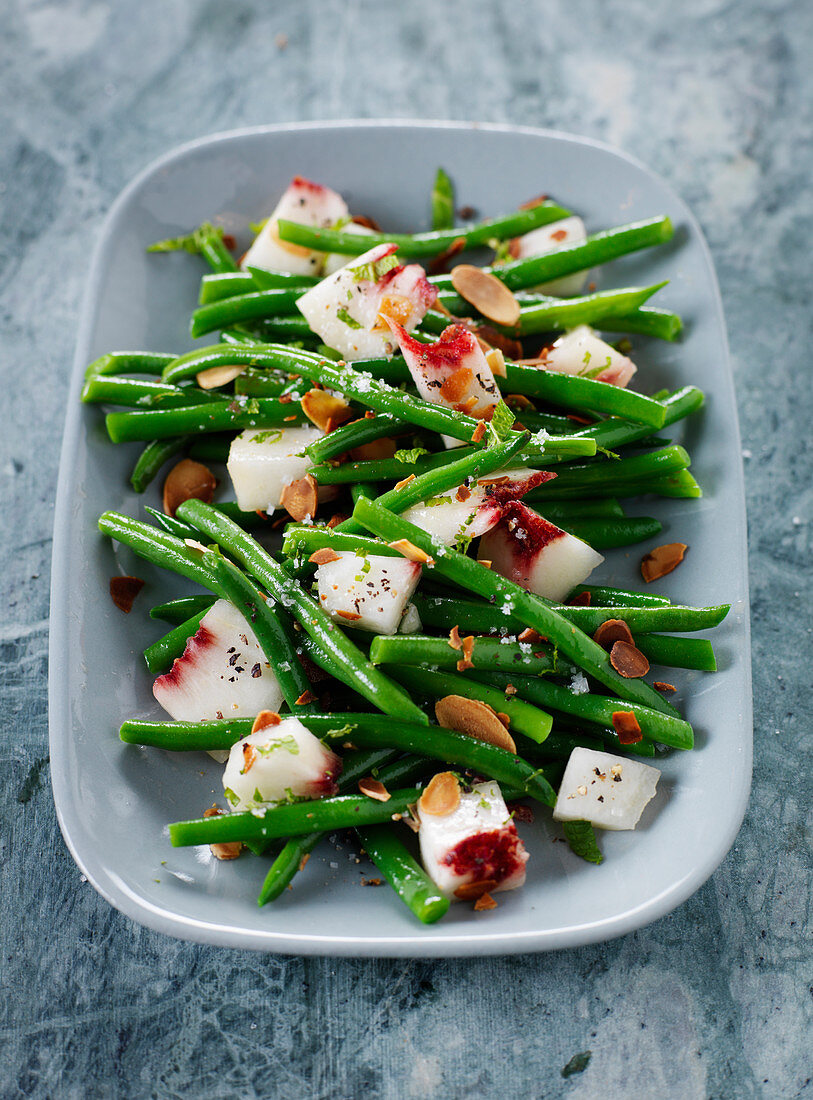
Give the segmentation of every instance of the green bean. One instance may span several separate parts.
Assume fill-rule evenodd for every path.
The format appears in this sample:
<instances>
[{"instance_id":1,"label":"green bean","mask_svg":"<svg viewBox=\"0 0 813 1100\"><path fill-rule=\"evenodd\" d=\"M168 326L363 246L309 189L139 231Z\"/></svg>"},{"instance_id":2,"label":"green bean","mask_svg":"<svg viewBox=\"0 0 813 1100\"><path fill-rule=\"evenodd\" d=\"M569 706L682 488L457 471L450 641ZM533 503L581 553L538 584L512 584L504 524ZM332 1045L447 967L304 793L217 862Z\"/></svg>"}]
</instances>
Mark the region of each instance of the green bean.
<instances>
[{"instance_id":1,"label":"green bean","mask_svg":"<svg viewBox=\"0 0 813 1100\"><path fill-rule=\"evenodd\" d=\"M296 303L301 294L301 290L275 289L277 290L258 291L216 301L199 307L193 312L190 325L190 336L197 338L215 330L230 326L237 323L273 317L296 315Z\"/></svg>"},{"instance_id":2,"label":"green bean","mask_svg":"<svg viewBox=\"0 0 813 1100\"><path fill-rule=\"evenodd\" d=\"M683 470L672 474L643 483L638 486L638 494L653 493L666 497L695 499L702 497L703 493L701 488L689 470Z\"/></svg>"},{"instance_id":3,"label":"green bean","mask_svg":"<svg viewBox=\"0 0 813 1100\"><path fill-rule=\"evenodd\" d=\"M151 398L162 397L183 396L183 392L177 387L153 381L141 380L114 375L91 374L85 381L81 395L82 403L105 403L136 407L149 402Z\"/></svg>"},{"instance_id":4,"label":"green bean","mask_svg":"<svg viewBox=\"0 0 813 1100\"><path fill-rule=\"evenodd\" d=\"M693 733L691 725L683 719L628 699L611 698L590 693L575 694L568 689L544 678L519 676L513 674L480 672L478 676L488 683L503 688L510 684L515 688L518 696L541 706L545 706L607 726L612 726L612 713L620 711L632 711L635 715L644 737L676 749L691 749L693 745Z\"/></svg>"},{"instance_id":5,"label":"green bean","mask_svg":"<svg viewBox=\"0 0 813 1100\"><path fill-rule=\"evenodd\" d=\"M234 379L234 387L235 393L253 397L278 397L287 393L296 394L301 385L301 379L296 378L291 379L283 372L277 372L248 367Z\"/></svg>"},{"instance_id":6,"label":"green bean","mask_svg":"<svg viewBox=\"0 0 813 1100\"><path fill-rule=\"evenodd\" d=\"M283 554L292 558L308 557L317 550L328 547L338 552L346 551L390 557L401 557L399 551L390 547L379 539L353 533L342 532L336 528L313 526L289 525L285 531L282 549Z\"/></svg>"},{"instance_id":7,"label":"green bean","mask_svg":"<svg viewBox=\"0 0 813 1100\"><path fill-rule=\"evenodd\" d=\"M177 436L149 442L142 451L132 471L130 478L131 485L136 493L142 493L146 490L165 463L171 458L185 449L189 442L189 436Z\"/></svg>"},{"instance_id":8,"label":"green bean","mask_svg":"<svg viewBox=\"0 0 813 1100\"><path fill-rule=\"evenodd\" d=\"M150 645L142 652L148 669L154 676L162 673L171 666L174 660L182 655L188 641L197 631L203 618L207 612L208 608L201 610Z\"/></svg>"},{"instance_id":9,"label":"green bean","mask_svg":"<svg viewBox=\"0 0 813 1100\"><path fill-rule=\"evenodd\" d=\"M564 739L571 736L578 744L582 744L586 747L594 747L622 755L626 754L651 758L656 755L654 743L645 739L629 744L621 744L614 729L606 727L557 711L554 717L559 736L563 739L562 747L564 747ZM586 738L599 742L598 745L588 743Z\"/></svg>"},{"instance_id":10,"label":"green bean","mask_svg":"<svg viewBox=\"0 0 813 1100\"><path fill-rule=\"evenodd\" d=\"M611 517L624 518L624 511L616 499L608 497L598 500L564 500L550 503L546 505L546 516L553 522L586 518Z\"/></svg>"},{"instance_id":11,"label":"green bean","mask_svg":"<svg viewBox=\"0 0 813 1100\"><path fill-rule=\"evenodd\" d=\"M611 416L599 423L582 429L578 434L582 436L592 438L601 446L611 449L644 439L649 435L649 428L639 423L633 423L615 416ZM692 385L663 398L662 403L665 410L664 426L669 426L702 407L704 400L704 393Z\"/></svg>"},{"instance_id":12,"label":"green bean","mask_svg":"<svg viewBox=\"0 0 813 1100\"><path fill-rule=\"evenodd\" d=\"M174 751L204 751L227 750L235 743L250 734L253 723L253 718L239 718L235 719L211 720L198 722L149 721L136 719L126 720L120 728L119 735L122 742Z\"/></svg>"},{"instance_id":13,"label":"green bean","mask_svg":"<svg viewBox=\"0 0 813 1100\"><path fill-rule=\"evenodd\" d=\"M230 366L243 365L247 367L255 366L260 362L265 351L265 346L256 342L236 344L226 342L203 348L195 349L175 358L165 365L162 374L162 382L176 385L185 379L195 376L202 371L218 366Z\"/></svg>"},{"instance_id":14,"label":"green bean","mask_svg":"<svg viewBox=\"0 0 813 1100\"><path fill-rule=\"evenodd\" d=\"M662 525L657 519L650 517L618 517L610 518L586 516L575 520L566 518L560 522L560 526L569 533L587 543L596 550L602 550L636 544L661 533ZM547 519L552 519L545 510Z\"/></svg>"},{"instance_id":15,"label":"green bean","mask_svg":"<svg viewBox=\"0 0 813 1100\"><path fill-rule=\"evenodd\" d=\"M200 253L209 264L213 271L220 273L238 271L237 264L223 242L222 235L215 232L204 235L200 245Z\"/></svg>"},{"instance_id":16,"label":"green bean","mask_svg":"<svg viewBox=\"0 0 813 1100\"><path fill-rule=\"evenodd\" d=\"M169 837L174 847L233 841L264 841L282 837L306 835L318 830L323 832L390 821L394 813L404 814L420 795L420 788L390 791L390 800L383 803L364 797L344 795L312 801L278 804L267 809L262 815L251 812L237 812L195 820L176 822L169 825Z\"/></svg>"},{"instance_id":17,"label":"green bean","mask_svg":"<svg viewBox=\"0 0 813 1100\"><path fill-rule=\"evenodd\" d=\"M376 771L379 766L390 764L382 769L381 776L395 776L392 786L398 786L412 782L416 758L412 757L396 763L391 763L395 754L389 750L350 753L343 758L343 770L339 782L340 793L349 793L354 790L359 780ZM267 873L258 900L260 906L279 897L303 865L302 861L313 849L325 833L317 832L305 836L292 838L287 842Z\"/></svg>"},{"instance_id":18,"label":"green bean","mask_svg":"<svg viewBox=\"0 0 813 1100\"><path fill-rule=\"evenodd\" d=\"M371 483L364 483L352 485L350 490L353 503L361 496L365 496L373 498L377 497L379 494L377 486ZM376 543L377 540L370 540Z\"/></svg>"},{"instance_id":19,"label":"green bean","mask_svg":"<svg viewBox=\"0 0 813 1100\"><path fill-rule=\"evenodd\" d=\"M430 877L410 854L391 828L379 825L358 829L359 840L369 857L399 897L420 921L425 924L434 923L447 913L450 905L449 899L443 895Z\"/></svg>"},{"instance_id":20,"label":"green bean","mask_svg":"<svg viewBox=\"0 0 813 1100\"><path fill-rule=\"evenodd\" d=\"M341 714L307 717L302 720L317 737L334 741L350 741L357 747L390 747L425 756L486 775L548 805L553 805L556 797L546 778L518 756L469 736L439 727L394 720L383 722L375 714Z\"/></svg>"},{"instance_id":21,"label":"green bean","mask_svg":"<svg viewBox=\"0 0 813 1100\"><path fill-rule=\"evenodd\" d=\"M570 595L569 600L584 593L588 593L595 604L608 608L614 608L620 606L668 606L671 602L667 597L652 593L632 591L605 586L585 584L576 587Z\"/></svg>"},{"instance_id":22,"label":"green bean","mask_svg":"<svg viewBox=\"0 0 813 1100\"><path fill-rule=\"evenodd\" d=\"M196 500L188 500L179 506L177 513L180 518L215 540L251 574L259 581L272 597L291 613L320 648L321 658L329 664L327 670L365 698L374 706L390 715L425 722L425 716L391 680L373 667L356 645L349 640L310 595L306 593L279 563L235 523L210 506Z\"/></svg>"},{"instance_id":23,"label":"green bean","mask_svg":"<svg viewBox=\"0 0 813 1100\"><path fill-rule=\"evenodd\" d=\"M258 285L249 273L239 271L235 272L213 273L204 275L201 280L198 301L201 305L210 303L245 293L249 293L258 289Z\"/></svg>"},{"instance_id":24,"label":"green bean","mask_svg":"<svg viewBox=\"0 0 813 1100\"><path fill-rule=\"evenodd\" d=\"M506 613L514 613L523 624L536 630L557 646L563 654L621 697L669 713L675 713L671 705L667 703L645 682L620 676L613 667L605 650L566 619L547 600L527 592L514 583L453 549L444 546L421 529L390 512L376 501L360 499L355 506L353 516L368 529L389 541L405 538L434 558L434 571L458 585L487 598L499 599Z\"/></svg>"},{"instance_id":25,"label":"green bean","mask_svg":"<svg viewBox=\"0 0 813 1100\"><path fill-rule=\"evenodd\" d=\"M298 716L316 710L313 702L299 702L302 696L310 693L310 682L298 657L290 617L286 611L265 600L258 587L231 562L221 556L214 556L212 567L214 576L226 596L244 617L254 633L278 682L284 698L292 713Z\"/></svg>"},{"instance_id":26,"label":"green bean","mask_svg":"<svg viewBox=\"0 0 813 1100\"><path fill-rule=\"evenodd\" d=\"M289 341L301 341L310 340L314 344L318 343L318 338L311 329L307 321L302 317L290 315L267 317L249 324L240 324L233 326L231 332L238 332L242 329L244 334L260 345L281 339Z\"/></svg>"},{"instance_id":27,"label":"green bean","mask_svg":"<svg viewBox=\"0 0 813 1100\"><path fill-rule=\"evenodd\" d=\"M154 606L150 611L150 618L162 620L171 624L179 625L194 615L207 609L215 602L216 597L209 595L183 597Z\"/></svg>"},{"instance_id":28,"label":"green bean","mask_svg":"<svg viewBox=\"0 0 813 1100\"><path fill-rule=\"evenodd\" d=\"M294 403L285 404L271 398L259 398L241 402L224 400L182 408L109 413L106 418L107 433L113 443L158 439L198 432L217 432L229 429L261 428L283 426L289 421L301 422L302 410Z\"/></svg>"},{"instance_id":29,"label":"green bean","mask_svg":"<svg viewBox=\"0 0 813 1100\"><path fill-rule=\"evenodd\" d=\"M188 453L189 457L198 461L225 464L228 460L231 443L238 433L210 433L196 438L191 442Z\"/></svg>"},{"instance_id":30,"label":"green bean","mask_svg":"<svg viewBox=\"0 0 813 1100\"><path fill-rule=\"evenodd\" d=\"M106 376L127 373L134 373L152 375L160 375L166 366L175 361L176 355L138 351L118 351L103 355L90 363L87 367L85 373L86 379L96 375L102 375Z\"/></svg>"},{"instance_id":31,"label":"green bean","mask_svg":"<svg viewBox=\"0 0 813 1100\"><path fill-rule=\"evenodd\" d=\"M691 458L682 446L672 445L663 449L618 459L608 459L580 465L572 464L557 471L556 485L561 491L576 489L588 496L593 485L605 486L610 480L618 484L648 480L687 468ZM544 491L545 486L541 485L526 494L526 501L543 501L547 498Z\"/></svg>"},{"instance_id":32,"label":"green bean","mask_svg":"<svg viewBox=\"0 0 813 1100\"><path fill-rule=\"evenodd\" d=\"M154 564L177 573L211 589L213 581L211 571L204 559L205 555L202 551L188 546L180 539L140 521L113 511L104 512L97 523L101 533L128 546L137 555Z\"/></svg>"},{"instance_id":33,"label":"green bean","mask_svg":"<svg viewBox=\"0 0 813 1100\"><path fill-rule=\"evenodd\" d=\"M500 387L505 392L535 397L579 411L595 411L630 420L650 428L662 428L666 422L666 409L661 403L635 392L592 379L569 375L508 362L505 379L500 379ZM578 433L583 436L588 435L589 429Z\"/></svg>"},{"instance_id":34,"label":"green bean","mask_svg":"<svg viewBox=\"0 0 813 1100\"><path fill-rule=\"evenodd\" d=\"M661 308L645 306L622 315L610 315L601 319L599 327L605 331L637 334L660 339L671 342L677 339L682 332L683 324L681 317L676 313Z\"/></svg>"},{"instance_id":35,"label":"green bean","mask_svg":"<svg viewBox=\"0 0 813 1100\"><path fill-rule=\"evenodd\" d=\"M651 633L645 633L635 637L635 645L648 659L654 663L666 666L712 672L717 670L716 658L711 643L705 639L672 637Z\"/></svg>"},{"instance_id":36,"label":"green bean","mask_svg":"<svg viewBox=\"0 0 813 1100\"><path fill-rule=\"evenodd\" d=\"M403 256L412 257L434 256L448 249L457 239L462 238L467 248L485 244L494 239L503 239L525 234L533 229L568 216L570 212L552 201L546 201L531 209L522 210L497 218L486 220L469 227L414 234L377 233L365 235L345 233L340 230L316 228L281 219L277 223L279 239L311 249L348 255L358 255L379 244L395 243Z\"/></svg>"},{"instance_id":37,"label":"green bean","mask_svg":"<svg viewBox=\"0 0 813 1100\"><path fill-rule=\"evenodd\" d=\"M295 273L271 271L251 266L247 268L259 290L279 289L301 287L303 290L315 285L320 281L318 277Z\"/></svg>"},{"instance_id":38,"label":"green bean","mask_svg":"<svg viewBox=\"0 0 813 1100\"><path fill-rule=\"evenodd\" d=\"M470 659L476 669L515 671L529 675L552 674L571 677L577 670L576 666L555 657L550 647L543 644L511 643L507 644L487 638L475 638ZM414 634L414 635L375 636L370 647L370 659L375 664L402 666L418 665L422 668L455 669L462 655L460 649L453 648L448 638ZM501 701L498 709L508 714Z\"/></svg>"},{"instance_id":39,"label":"green bean","mask_svg":"<svg viewBox=\"0 0 813 1100\"><path fill-rule=\"evenodd\" d=\"M502 692L478 682L466 675L406 665L400 666L390 667L390 675L413 693L436 699L449 695L457 695L485 703L508 716L512 732L516 730L538 743L542 743L552 728L552 719L549 714L514 698L506 698ZM448 641L444 641L448 649Z\"/></svg>"},{"instance_id":40,"label":"green bean","mask_svg":"<svg viewBox=\"0 0 813 1100\"><path fill-rule=\"evenodd\" d=\"M629 253L669 241L675 233L669 217L658 217L616 227L593 234L582 240L566 242L543 254L485 268L514 291L536 286L602 264ZM452 285L448 275L431 279L439 288Z\"/></svg>"},{"instance_id":41,"label":"green bean","mask_svg":"<svg viewBox=\"0 0 813 1100\"><path fill-rule=\"evenodd\" d=\"M317 440L306 448L306 452L314 464L319 464L360 446L378 439L395 436L409 431L412 427L408 422L397 419L389 414L379 414L373 417L356 420L339 427L322 438Z\"/></svg>"}]
</instances>

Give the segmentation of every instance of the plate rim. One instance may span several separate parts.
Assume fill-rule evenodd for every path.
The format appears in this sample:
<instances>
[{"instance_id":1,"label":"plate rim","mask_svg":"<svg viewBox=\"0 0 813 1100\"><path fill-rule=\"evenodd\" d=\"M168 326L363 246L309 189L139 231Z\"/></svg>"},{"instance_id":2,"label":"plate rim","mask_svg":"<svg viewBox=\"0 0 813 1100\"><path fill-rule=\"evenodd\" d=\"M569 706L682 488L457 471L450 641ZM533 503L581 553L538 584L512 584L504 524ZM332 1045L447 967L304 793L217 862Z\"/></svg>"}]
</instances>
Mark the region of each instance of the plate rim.
<instances>
[{"instance_id":1,"label":"plate rim","mask_svg":"<svg viewBox=\"0 0 813 1100\"><path fill-rule=\"evenodd\" d=\"M367 957L422 957L508 954L559 949L610 940L645 926L675 910L706 882L727 855L741 827L750 796L753 756L753 701L750 638L750 592L748 567L747 518L739 421L727 329L717 274L705 235L690 208L665 179L631 154L600 140L550 128L456 120L389 119L381 118L276 123L219 131L178 145L151 161L118 194L99 228L80 308L56 490L51 575L48 690L51 781L58 822L66 844L80 871L107 902L127 917L164 934L201 943L285 954ZM133 891L106 868L97 870L93 865L93 852L82 853L74 842L71 825L76 813L64 780L68 738L62 735L61 703L67 710L70 700L67 650L69 581L66 550L71 524L69 489L74 477L68 459L77 452L82 428L80 393L91 336L98 314L100 287L116 225L135 194L161 171L202 148L254 136L292 132L374 128L480 131L537 137L590 147L624 162L656 182L671 196L700 246L711 279L712 295L711 307L717 318L724 352L722 377L729 394L738 456L734 463L737 502L746 535L738 549L743 569L743 671L746 688L742 720L747 739L740 747L745 756L734 812L725 830L688 874L636 908L615 915L558 929L484 933L462 929L453 936L437 936L428 928L416 928L415 934L377 938L261 931L192 918L158 906Z\"/></svg>"}]
</instances>

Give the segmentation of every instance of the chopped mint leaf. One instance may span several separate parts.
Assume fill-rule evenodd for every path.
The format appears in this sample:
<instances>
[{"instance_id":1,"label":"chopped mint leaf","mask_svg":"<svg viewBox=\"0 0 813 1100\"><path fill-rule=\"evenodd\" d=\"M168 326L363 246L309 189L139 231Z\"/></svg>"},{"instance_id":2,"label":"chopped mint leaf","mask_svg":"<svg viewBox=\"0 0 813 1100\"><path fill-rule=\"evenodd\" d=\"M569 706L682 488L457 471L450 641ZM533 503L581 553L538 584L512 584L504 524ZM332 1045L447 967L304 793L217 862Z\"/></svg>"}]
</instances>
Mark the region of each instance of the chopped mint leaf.
<instances>
[{"instance_id":1,"label":"chopped mint leaf","mask_svg":"<svg viewBox=\"0 0 813 1100\"><path fill-rule=\"evenodd\" d=\"M257 415L260 411L260 406L257 398L251 398L243 404L243 411L250 415Z\"/></svg>"},{"instance_id":2,"label":"chopped mint leaf","mask_svg":"<svg viewBox=\"0 0 813 1100\"><path fill-rule=\"evenodd\" d=\"M224 795L228 802L233 807L239 803L239 798L234 791L230 788L224 788Z\"/></svg>"},{"instance_id":3,"label":"chopped mint leaf","mask_svg":"<svg viewBox=\"0 0 813 1100\"><path fill-rule=\"evenodd\" d=\"M267 223L269 219L268 218L255 222L249 223L249 227L250 231L256 235L260 233Z\"/></svg>"},{"instance_id":4,"label":"chopped mint leaf","mask_svg":"<svg viewBox=\"0 0 813 1100\"><path fill-rule=\"evenodd\" d=\"M398 266L400 262L395 254L390 254L378 260L365 263L349 269L352 273L355 282L366 280L375 283L379 282L387 272Z\"/></svg>"},{"instance_id":5,"label":"chopped mint leaf","mask_svg":"<svg viewBox=\"0 0 813 1100\"><path fill-rule=\"evenodd\" d=\"M514 414L502 399L495 408L491 421L488 424L488 432L490 441L494 443L500 443L507 439L514 426L515 419Z\"/></svg>"},{"instance_id":6,"label":"chopped mint leaf","mask_svg":"<svg viewBox=\"0 0 813 1100\"><path fill-rule=\"evenodd\" d=\"M451 180L443 168L438 167L431 194L432 222L432 228L437 231L451 229L454 224L454 211L455 203L454 188Z\"/></svg>"},{"instance_id":7,"label":"chopped mint leaf","mask_svg":"<svg viewBox=\"0 0 813 1100\"><path fill-rule=\"evenodd\" d=\"M268 757L275 751L279 749L286 751L293 755L298 755L300 750L296 739L291 735L287 735L282 737L269 740L265 745L255 747L258 754L264 757Z\"/></svg>"},{"instance_id":8,"label":"chopped mint leaf","mask_svg":"<svg viewBox=\"0 0 813 1100\"><path fill-rule=\"evenodd\" d=\"M260 432L251 438L249 442L259 444L269 442L276 442L283 438L283 429L270 429Z\"/></svg>"},{"instance_id":9,"label":"chopped mint leaf","mask_svg":"<svg viewBox=\"0 0 813 1100\"><path fill-rule=\"evenodd\" d=\"M563 822L563 828L567 842L574 854L591 863L599 864L604 860L597 844L594 829L590 822L581 820Z\"/></svg>"},{"instance_id":10,"label":"chopped mint leaf","mask_svg":"<svg viewBox=\"0 0 813 1100\"><path fill-rule=\"evenodd\" d=\"M346 308L340 306L336 311L338 319L345 323L349 328L358 330L362 328L362 325L354 318L350 315Z\"/></svg>"},{"instance_id":11,"label":"chopped mint leaf","mask_svg":"<svg viewBox=\"0 0 813 1100\"><path fill-rule=\"evenodd\" d=\"M602 454L606 457L615 460L620 460L621 456L617 453L607 449L597 444L596 448L597 452Z\"/></svg>"},{"instance_id":12,"label":"chopped mint leaf","mask_svg":"<svg viewBox=\"0 0 813 1100\"><path fill-rule=\"evenodd\" d=\"M500 265L508 262L513 258L511 254L511 240L496 240L488 243L495 249L495 255L492 261L492 265Z\"/></svg>"},{"instance_id":13,"label":"chopped mint leaf","mask_svg":"<svg viewBox=\"0 0 813 1100\"><path fill-rule=\"evenodd\" d=\"M253 795L253 801L257 803L261 803L265 801L259 788L255 788Z\"/></svg>"},{"instance_id":14,"label":"chopped mint leaf","mask_svg":"<svg viewBox=\"0 0 813 1100\"><path fill-rule=\"evenodd\" d=\"M564 1067L561 1071L561 1076L567 1078L575 1074L583 1072L587 1067L591 1059L592 1053L591 1049L574 1055Z\"/></svg>"},{"instance_id":15,"label":"chopped mint leaf","mask_svg":"<svg viewBox=\"0 0 813 1100\"><path fill-rule=\"evenodd\" d=\"M161 252L184 251L194 254L199 254L207 240L213 238L222 240L224 235L224 228L214 226L209 222L204 222L188 235L165 239L154 243L147 247L147 252Z\"/></svg>"},{"instance_id":16,"label":"chopped mint leaf","mask_svg":"<svg viewBox=\"0 0 813 1100\"><path fill-rule=\"evenodd\" d=\"M406 463L413 464L423 455L431 453L427 449L419 446L411 449L407 449L397 450L393 456L395 460Z\"/></svg>"}]
</instances>

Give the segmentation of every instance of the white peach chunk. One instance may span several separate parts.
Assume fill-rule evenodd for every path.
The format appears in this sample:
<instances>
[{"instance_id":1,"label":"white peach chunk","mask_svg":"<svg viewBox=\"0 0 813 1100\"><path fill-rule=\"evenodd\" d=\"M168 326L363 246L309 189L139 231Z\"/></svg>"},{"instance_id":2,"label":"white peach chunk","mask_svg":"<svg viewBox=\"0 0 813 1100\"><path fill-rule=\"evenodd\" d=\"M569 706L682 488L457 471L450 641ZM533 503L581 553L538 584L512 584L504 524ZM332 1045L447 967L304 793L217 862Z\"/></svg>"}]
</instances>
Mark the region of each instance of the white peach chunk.
<instances>
[{"instance_id":1,"label":"white peach chunk","mask_svg":"<svg viewBox=\"0 0 813 1100\"><path fill-rule=\"evenodd\" d=\"M580 217L574 215L538 228L520 237L513 239L510 245L510 254L512 259L524 259L542 255L568 244L576 243L585 240L587 235L584 223ZM584 270L563 276L547 283L539 284L535 289L545 294L555 296L569 296L581 294L588 272Z\"/></svg>"},{"instance_id":2,"label":"white peach chunk","mask_svg":"<svg viewBox=\"0 0 813 1100\"><path fill-rule=\"evenodd\" d=\"M482 349L473 334L462 324L449 325L434 343L423 343L414 339L397 323L391 322L390 326L397 340L420 396L428 401L449 407L475 418L489 420L500 399L499 391L491 368Z\"/></svg>"},{"instance_id":3,"label":"white peach chunk","mask_svg":"<svg viewBox=\"0 0 813 1100\"><path fill-rule=\"evenodd\" d=\"M417 808L420 826L418 835L423 866L440 891L451 900L476 899L477 893L466 890L475 884L484 884L488 893L515 889L524 885L528 856L496 781L490 780L474 785L470 791L461 791L458 805L448 813L432 813L420 799Z\"/></svg>"},{"instance_id":4,"label":"white peach chunk","mask_svg":"<svg viewBox=\"0 0 813 1100\"><path fill-rule=\"evenodd\" d=\"M624 389L638 369L632 361L603 340L588 325L580 325L563 335L541 354L542 364L546 370L573 375L586 376Z\"/></svg>"},{"instance_id":5,"label":"white peach chunk","mask_svg":"<svg viewBox=\"0 0 813 1100\"><path fill-rule=\"evenodd\" d=\"M578 746L571 753L562 779L552 817L559 821L585 820L597 828L608 830L630 830L635 828L645 807L653 797L661 774L659 770L626 756L619 756Z\"/></svg>"},{"instance_id":6,"label":"white peach chunk","mask_svg":"<svg viewBox=\"0 0 813 1100\"><path fill-rule=\"evenodd\" d=\"M223 776L223 786L230 805L234 811L250 810L294 796L310 799L332 796L337 790L337 778L341 771L341 759L323 744L298 718L270 714L271 722L232 746Z\"/></svg>"},{"instance_id":7,"label":"white peach chunk","mask_svg":"<svg viewBox=\"0 0 813 1100\"><path fill-rule=\"evenodd\" d=\"M350 214L341 195L329 188L297 176L292 181L241 262L242 269L246 270L250 267L303 275L319 275L322 269L325 253L280 240L277 227L278 220L283 219L318 228L330 228Z\"/></svg>"},{"instance_id":8,"label":"white peach chunk","mask_svg":"<svg viewBox=\"0 0 813 1100\"><path fill-rule=\"evenodd\" d=\"M405 558L357 554L351 551L339 551L334 559L319 565L316 574L319 601L321 605L335 621L343 625L380 634L391 635L397 633L408 605L420 579L421 565Z\"/></svg>"},{"instance_id":9,"label":"white peach chunk","mask_svg":"<svg viewBox=\"0 0 813 1100\"><path fill-rule=\"evenodd\" d=\"M156 699L174 720L195 722L207 720L253 716L263 709L275 711L283 699L281 688L254 634L241 613L228 601L219 599L205 614L196 633L188 640L183 655L175 660L170 671L154 680L153 692Z\"/></svg>"},{"instance_id":10,"label":"white peach chunk","mask_svg":"<svg viewBox=\"0 0 813 1100\"><path fill-rule=\"evenodd\" d=\"M321 430L310 424L282 428L245 430L231 442L227 466L239 507L245 511L262 510L270 512L280 506L282 493L285 487L293 482L305 477L311 462L304 452L306 447L325 435Z\"/></svg>"},{"instance_id":11,"label":"white peach chunk","mask_svg":"<svg viewBox=\"0 0 813 1100\"><path fill-rule=\"evenodd\" d=\"M529 591L553 601L562 601L575 586L584 582L590 574L604 559L586 543L560 529L520 502L513 501L505 505L500 522L481 539L478 551L478 560L491 560L493 570Z\"/></svg>"},{"instance_id":12,"label":"white peach chunk","mask_svg":"<svg viewBox=\"0 0 813 1100\"><path fill-rule=\"evenodd\" d=\"M397 244L383 243L354 259L310 289L298 299L297 306L314 332L330 347L335 349L348 361L393 354L394 343L387 321L395 321L408 330L415 327L434 303L438 292L428 281L423 268L416 264L401 265L396 258Z\"/></svg>"}]
</instances>

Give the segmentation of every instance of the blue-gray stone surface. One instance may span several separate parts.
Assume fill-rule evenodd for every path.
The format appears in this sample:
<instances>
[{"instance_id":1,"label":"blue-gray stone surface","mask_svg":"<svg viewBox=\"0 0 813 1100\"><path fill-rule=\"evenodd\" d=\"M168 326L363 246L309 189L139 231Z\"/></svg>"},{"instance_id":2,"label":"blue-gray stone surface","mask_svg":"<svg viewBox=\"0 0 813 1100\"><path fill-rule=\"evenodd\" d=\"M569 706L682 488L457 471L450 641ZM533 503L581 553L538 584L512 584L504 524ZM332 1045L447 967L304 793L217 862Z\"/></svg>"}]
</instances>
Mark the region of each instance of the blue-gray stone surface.
<instances>
[{"instance_id":1,"label":"blue-gray stone surface","mask_svg":"<svg viewBox=\"0 0 813 1100\"><path fill-rule=\"evenodd\" d=\"M471 1096L732 1098L812 1096L810 924L810 588L811 273L813 146L813 12L807 0L647 0L534 2L331 0L172 0L130 4L90 0L5 0L0 55L0 357L3 375L0 675L2 742L0 1093L1 1097L383 1097ZM547 955L433 963L280 958L179 943L130 923L83 882L59 834L49 788L46 697L49 554L60 433L79 302L102 217L120 188L153 158L180 142L221 129L269 122L342 117L460 118L554 127L615 142L663 174L692 206L708 236L722 286L738 390L749 506L755 710L755 775L750 809L734 848L710 881L671 916L615 942Z\"/></svg>"}]
</instances>

